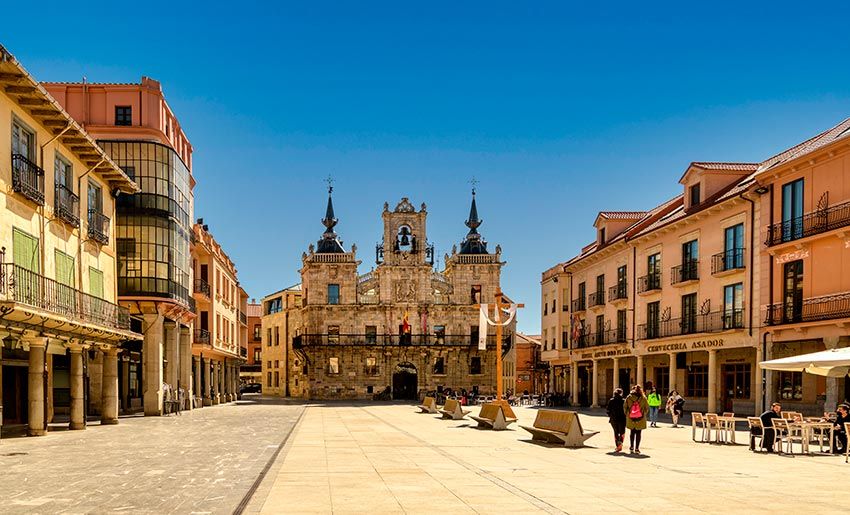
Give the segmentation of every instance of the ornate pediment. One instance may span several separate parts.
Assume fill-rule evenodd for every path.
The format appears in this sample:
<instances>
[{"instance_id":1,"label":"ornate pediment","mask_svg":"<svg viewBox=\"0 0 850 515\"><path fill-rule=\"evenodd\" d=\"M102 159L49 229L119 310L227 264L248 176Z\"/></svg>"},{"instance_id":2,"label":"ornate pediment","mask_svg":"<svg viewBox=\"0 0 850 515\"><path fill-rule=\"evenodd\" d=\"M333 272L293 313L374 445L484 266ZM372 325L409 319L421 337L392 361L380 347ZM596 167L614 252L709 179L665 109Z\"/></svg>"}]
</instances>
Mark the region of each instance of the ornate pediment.
<instances>
[{"instance_id":1,"label":"ornate pediment","mask_svg":"<svg viewBox=\"0 0 850 515\"><path fill-rule=\"evenodd\" d=\"M407 197L403 197L400 202L396 206L394 211L398 213L414 213L416 208L412 205Z\"/></svg>"}]
</instances>

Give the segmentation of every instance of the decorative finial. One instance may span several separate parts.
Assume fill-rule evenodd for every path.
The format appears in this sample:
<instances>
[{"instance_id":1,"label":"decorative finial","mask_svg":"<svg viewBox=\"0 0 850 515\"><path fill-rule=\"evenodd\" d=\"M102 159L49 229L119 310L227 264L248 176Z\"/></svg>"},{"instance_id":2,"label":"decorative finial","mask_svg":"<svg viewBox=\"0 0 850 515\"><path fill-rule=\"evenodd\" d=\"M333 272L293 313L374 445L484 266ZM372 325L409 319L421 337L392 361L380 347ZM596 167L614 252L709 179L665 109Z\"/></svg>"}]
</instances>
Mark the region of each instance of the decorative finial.
<instances>
[{"instance_id":1,"label":"decorative finial","mask_svg":"<svg viewBox=\"0 0 850 515\"><path fill-rule=\"evenodd\" d=\"M476 193L476 187L479 182L479 181L476 180L475 176L472 176L471 180L468 183L472 185L472 195L474 196Z\"/></svg>"},{"instance_id":2,"label":"decorative finial","mask_svg":"<svg viewBox=\"0 0 850 515\"><path fill-rule=\"evenodd\" d=\"M332 193L334 180L330 174L329 174L325 181L328 185L328 191L329 195Z\"/></svg>"}]
</instances>

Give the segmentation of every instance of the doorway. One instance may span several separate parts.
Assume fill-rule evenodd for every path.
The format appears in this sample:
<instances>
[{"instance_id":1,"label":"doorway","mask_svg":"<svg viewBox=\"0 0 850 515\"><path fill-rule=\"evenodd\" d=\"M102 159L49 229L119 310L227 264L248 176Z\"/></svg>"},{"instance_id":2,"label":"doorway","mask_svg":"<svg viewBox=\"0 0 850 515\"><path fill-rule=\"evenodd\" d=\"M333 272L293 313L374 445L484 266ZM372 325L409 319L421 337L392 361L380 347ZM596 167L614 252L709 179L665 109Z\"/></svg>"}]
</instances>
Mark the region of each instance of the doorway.
<instances>
[{"instance_id":1,"label":"doorway","mask_svg":"<svg viewBox=\"0 0 850 515\"><path fill-rule=\"evenodd\" d=\"M418 400L418 376L416 367L412 363L404 362L397 365L393 377L393 400Z\"/></svg>"},{"instance_id":2,"label":"doorway","mask_svg":"<svg viewBox=\"0 0 850 515\"><path fill-rule=\"evenodd\" d=\"M3 366L2 375L3 399L2 397L3 414L3 420L2 421L4 425L20 424L26 424L28 419L28 366Z\"/></svg>"}]
</instances>

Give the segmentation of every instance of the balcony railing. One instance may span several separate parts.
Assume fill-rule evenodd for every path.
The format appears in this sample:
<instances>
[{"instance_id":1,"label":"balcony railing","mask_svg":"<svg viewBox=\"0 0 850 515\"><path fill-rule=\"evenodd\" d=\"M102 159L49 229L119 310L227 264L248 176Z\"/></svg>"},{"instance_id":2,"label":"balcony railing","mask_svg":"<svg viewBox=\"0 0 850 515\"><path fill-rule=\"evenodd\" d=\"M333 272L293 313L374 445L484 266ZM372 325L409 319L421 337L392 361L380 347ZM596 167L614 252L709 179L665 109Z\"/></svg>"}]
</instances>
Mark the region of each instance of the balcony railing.
<instances>
[{"instance_id":1,"label":"balcony railing","mask_svg":"<svg viewBox=\"0 0 850 515\"><path fill-rule=\"evenodd\" d=\"M21 154L12 154L12 183L13 191L20 193L25 197L40 205L44 205L44 170Z\"/></svg>"},{"instance_id":2,"label":"balcony railing","mask_svg":"<svg viewBox=\"0 0 850 515\"><path fill-rule=\"evenodd\" d=\"M586 310L586 300L583 296L582 298L572 300L572 312L578 312Z\"/></svg>"},{"instance_id":3,"label":"balcony railing","mask_svg":"<svg viewBox=\"0 0 850 515\"><path fill-rule=\"evenodd\" d=\"M202 279L195 279L194 281L193 290L195 293L199 293L203 295L208 298L210 297L210 286L208 282Z\"/></svg>"},{"instance_id":4,"label":"balcony railing","mask_svg":"<svg viewBox=\"0 0 850 515\"><path fill-rule=\"evenodd\" d=\"M247 325L247 316L245 312L240 310L239 313L240 324Z\"/></svg>"},{"instance_id":5,"label":"balcony railing","mask_svg":"<svg viewBox=\"0 0 850 515\"><path fill-rule=\"evenodd\" d=\"M79 197L68 188L60 184L56 184L55 189L55 212L58 217L73 227L79 227L80 221L78 212L79 208Z\"/></svg>"},{"instance_id":6,"label":"balcony railing","mask_svg":"<svg viewBox=\"0 0 850 515\"><path fill-rule=\"evenodd\" d=\"M831 320L843 318L850 318L850 291L831 295L805 299L798 303L778 303L767 306L766 325L774 325Z\"/></svg>"},{"instance_id":7,"label":"balcony railing","mask_svg":"<svg viewBox=\"0 0 850 515\"><path fill-rule=\"evenodd\" d=\"M196 329L194 336L194 342L201 344L210 344L210 332L206 329Z\"/></svg>"},{"instance_id":8,"label":"balcony railing","mask_svg":"<svg viewBox=\"0 0 850 515\"><path fill-rule=\"evenodd\" d=\"M108 246L109 240L110 219L96 209L90 209L88 212L88 237Z\"/></svg>"},{"instance_id":9,"label":"balcony railing","mask_svg":"<svg viewBox=\"0 0 850 515\"><path fill-rule=\"evenodd\" d=\"M699 278L699 260L694 260L685 262L678 266L672 267L671 272L671 283L673 285L689 281L698 280Z\"/></svg>"},{"instance_id":10,"label":"balcony railing","mask_svg":"<svg viewBox=\"0 0 850 515\"><path fill-rule=\"evenodd\" d=\"M717 332L735 329L740 329L744 327L742 309L719 311L710 313L660 321L654 324L639 324L638 329L638 339L651 339L707 332Z\"/></svg>"},{"instance_id":11,"label":"balcony railing","mask_svg":"<svg viewBox=\"0 0 850 515\"><path fill-rule=\"evenodd\" d=\"M644 293L659 290L661 289L661 272L654 272L643 276L639 277L637 283L637 289L638 293Z\"/></svg>"},{"instance_id":12,"label":"balcony railing","mask_svg":"<svg viewBox=\"0 0 850 515\"><path fill-rule=\"evenodd\" d=\"M626 342L626 334L625 329L613 329L615 330L595 331L580 335L576 343L578 348L584 348L609 344L616 343L622 343Z\"/></svg>"},{"instance_id":13,"label":"balcony railing","mask_svg":"<svg viewBox=\"0 0 850 515\"><path fill-rule=\"evenodd\" d=\"M605 295L604 291L599 291L591 293L588 297L588 303L589 307L602 306L605 304Z\"/></svg>"},{"instance_id":14,"label":"balcony railing","mask_svg":"<svg viewBox=\"0 0 850 515\"><path fill-rule=\"evenodd\" d=\"M0 267L0 292L9 300L56 314L72 320L104 326L111 329L130 330L130 317L127 309L97 297L85 293L12 263L2 263Z\"/></svg>"},{"instance_id":15,"label":"balcony railing","mask_svg":"<svg viewBox=\"0 0 850 515\"><path fill-rule=\"evenodd\" d=\"M405 335L375 334L304 334L293 338L293 344L294 348L329 346L377 346L381 347L402 346L444 346L465 347L478 345L478 337L474 335L438 335L430 334L426 335L418 334ZM494 348L496 341L495 335L487 335L487 348Z\"/></svg>"},{"instance_id":16,"label":"balcony railing","mask_svg":"<svg viewBox=\"0 0 850 515\"><path fill-rule=\"evenodd\" d=\"M793 219L776 223L768 226L766 244L770 246L803 238L843 227L850 226L850 201L815 211Z\"/></svg>"},{"instance_id":17,"label":"balcony railing","mask_svg":"<svg viewBox=\"0 0 850 515\"><path fill-rule=\"evenodd\" d=\"M624 300L628 298L628 291L627 284L623 283L610 287L608 291L608 296L609 302L620 300Z\"/></svg>"},{"instance_id":18,"label":"balcony railing","mask_svg":"<svg viewBox=\"0 0 850 515\"><path fill-rule=\"evenodd\" d=\"M188 298L189 311L192 313L197 314L197 308L195 299L191 297Z\"/></svg>"},{"instance_id":19,"label":"balcony railing","mask_svg":"<svg viewBox=\"0 0 850 515\"><path fill-rule=\"evenodd\" d=\"M712 256L712 274L717 274L732 270L745 269L744 248L733 248Z\"/></svg>"}]
</instances>

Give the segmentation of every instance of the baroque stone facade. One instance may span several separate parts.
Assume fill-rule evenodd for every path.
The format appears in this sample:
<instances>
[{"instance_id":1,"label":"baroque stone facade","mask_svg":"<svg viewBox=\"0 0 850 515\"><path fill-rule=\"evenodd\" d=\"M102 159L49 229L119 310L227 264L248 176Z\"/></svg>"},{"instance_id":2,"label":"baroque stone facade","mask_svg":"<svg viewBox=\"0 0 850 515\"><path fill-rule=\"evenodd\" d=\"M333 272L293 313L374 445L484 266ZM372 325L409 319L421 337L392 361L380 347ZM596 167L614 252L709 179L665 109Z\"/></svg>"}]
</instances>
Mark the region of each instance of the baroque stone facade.
<instances>
[{"instance_id":1,"label":"baroque stone facade","mask_svg":"<svg viewBox=\"0 0 850 515\"><path fill-rule=\"evenodd\" d=\"M323 238L302 255L301 304L291 308L284 304L290 322L298 322L290 343L292 374L288 374L290 390L312 399L370 399L381 393L400 399L416 399L426 392L446 387L490 394L496 392L496 343L493 329L488 332L486 350L479 350L479 302L492 302L500 283L501 249L497 246L494 253L488 252L486 243L476 230L480 226L474 195L467 225L469 232L459 248L445 255L445 267L441 272L434 269L434 248L427 238L426 222L428 213L424 203L417 209L405 197L392 209L385 203L383 211L383 242L376 247L376 268L359 276L356 245L346 252L333 230L337 222L329 195ZM510 344L514 331L514 322L505 331L504 343ZM264 331L268 331L266 317L271 324L274 313L264 317Z\"/></svg>"}]
</instances>

